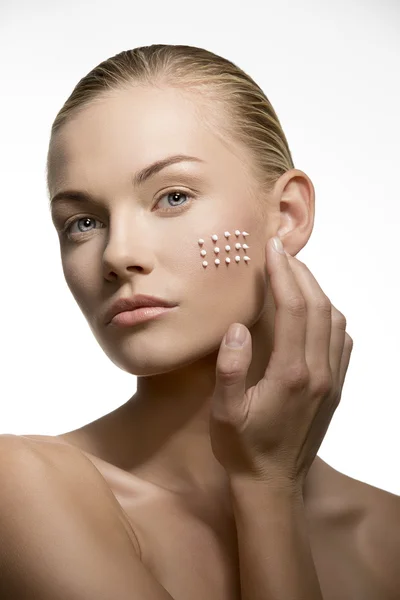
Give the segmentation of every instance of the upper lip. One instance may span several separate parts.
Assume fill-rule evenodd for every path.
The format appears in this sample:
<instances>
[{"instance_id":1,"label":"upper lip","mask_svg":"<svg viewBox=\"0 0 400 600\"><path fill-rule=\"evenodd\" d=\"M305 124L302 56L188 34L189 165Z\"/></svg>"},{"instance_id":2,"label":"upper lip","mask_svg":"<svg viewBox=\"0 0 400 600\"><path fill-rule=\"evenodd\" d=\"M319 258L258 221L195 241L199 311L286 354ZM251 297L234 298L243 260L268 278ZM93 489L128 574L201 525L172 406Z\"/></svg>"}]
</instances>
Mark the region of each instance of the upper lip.
<instances>
[{"instance_id":1,"label":"upper lip","mask_svg":"<svg viewBox=\"0 0 400 600\"><path fill-rule=\"evenodd\" d=\"M129 298L121 298L115 301L107 310L105 316L105 323L108 324L116 314L125 311L133 310L142 307L173 307L178 304L154 296L139 294Z\"/></svg>"}]
</instances>

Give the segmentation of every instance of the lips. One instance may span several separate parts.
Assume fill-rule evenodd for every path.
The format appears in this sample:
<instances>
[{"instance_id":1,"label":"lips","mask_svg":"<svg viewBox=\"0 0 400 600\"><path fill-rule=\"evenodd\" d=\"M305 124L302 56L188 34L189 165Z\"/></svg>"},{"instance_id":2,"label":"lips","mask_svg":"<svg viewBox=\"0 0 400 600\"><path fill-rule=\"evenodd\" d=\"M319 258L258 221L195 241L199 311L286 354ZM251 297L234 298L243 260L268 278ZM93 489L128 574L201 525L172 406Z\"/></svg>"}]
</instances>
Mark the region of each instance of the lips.
<instances>
[{"instance_id":1,"label":"lips","mask_svg":"<svg viewBox=\"0 0 400 600\"><path fill-rule=\"evenodd\" d=\"M121 312L134 310L143 307L166 307L168 308L177 306L177 303L153 296L140 294L129 298L120 298L109 307L105 314L104 321L106 325L109 324L113 317Z\"/></svg>"}]
</instances>

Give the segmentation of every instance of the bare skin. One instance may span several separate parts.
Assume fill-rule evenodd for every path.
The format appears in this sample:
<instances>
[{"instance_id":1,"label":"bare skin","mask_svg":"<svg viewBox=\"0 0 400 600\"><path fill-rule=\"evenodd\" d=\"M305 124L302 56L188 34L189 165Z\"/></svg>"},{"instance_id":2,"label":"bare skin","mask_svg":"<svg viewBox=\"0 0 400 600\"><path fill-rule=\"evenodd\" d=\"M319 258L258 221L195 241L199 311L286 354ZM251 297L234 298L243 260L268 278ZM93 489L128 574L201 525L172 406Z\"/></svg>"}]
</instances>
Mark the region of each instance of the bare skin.
<instances>
[{"instance_id":1,"label":"bare skin","mask_svg":"<svg viewBox=\"0 0 400 600\"><path fill-rule=\"evenodd\" d=\"M114 93L87 108L66 125L52 149L50 171L50 196L65 190L82 190L98 198L100 206L75 201L53 204L52 218L59 233L62 263L66 281L100 346L118 367L138 377L136 394L117 410L77 430L53 437L23 436L30 443L39 443L46 453L53 453L56 442L81 451L74 455L77 472L88 475L93 464L104 479L104 495L99 493L92 501L125 515L134 534L131 541L146 568L175 600L240 599L235 528L225 472L212 453L209 436L209 406L215 383L215 363L221 339L232 322L244 323L252 333L253 359L248 375L247 388L257 383L264 373L272 350L275 308L264 266L264 247L269 238L277 234L292 257L305 246L313 230L315 194L311 180L296 168L281 176L267 197L256 187L245 148L223 140L203 125L201 104L173 89L140 87ZM397 569L391 567L394 547L391 522L400 515L398 497L344 476L317 457L309 472L303 491L313 555L325 600L380 600L395 597ZM153 294L177 302L178 308L162 318L120 330L104 325L104 312L115 299L139 293ZM236 229L249 232L251 263L203 269L197 240ZM205 164L183 162L164 170L136 188L132 188L131 173L169 155L186 153L200 158ZM176 189L195 198L169 213L168 195ZM80 218L72 226L71 239L61 233L65 221ZM386 527L390 531L377 548L376 539ZM86 231L85 215L98 225ZM108 504L107 489L117 500L117 505ZM80 491L84 496L87 491L80 479Z\"/></svg>"},{"instance_id":2,"label":"bare skin","mask_svg":"<svg viewBox=\"0 0 400 600\"><path fill-rule=\"evenodd\" d=\"M71 465L77 481L87 480L86 488L79 483L79 494L90 498L91 511L95 502L109 514L118 513L120 508L133 547L146 569L169 593L174 600L213 598L220 600L240 600L240 591L236 531L229 495L215 494L202 490L164 488L131 474L126 467L116 466L115 432L123 425L117 421L122 415L121 408L80 429L57 436L22 436L26 440L40 446L46 456L57 456L54 445L59 444L80 451L101 474L104 486L93 495L93 474L89 464L73 453ZM392 536L393 528L400 516L398 497L340 473L317 456L310 470L304 488L305 503L311 548L324 600L369 600L396 599L398 581L396 566L399 552L398 535ZM64 472L66 455L57 457L60 472ZM110 489L117 501L117 506L112 505L108 496ZM104 531L104 542L108 544L109 532ZM123 550L128 556L128 547Z\"/></svg>"}]
</instances>

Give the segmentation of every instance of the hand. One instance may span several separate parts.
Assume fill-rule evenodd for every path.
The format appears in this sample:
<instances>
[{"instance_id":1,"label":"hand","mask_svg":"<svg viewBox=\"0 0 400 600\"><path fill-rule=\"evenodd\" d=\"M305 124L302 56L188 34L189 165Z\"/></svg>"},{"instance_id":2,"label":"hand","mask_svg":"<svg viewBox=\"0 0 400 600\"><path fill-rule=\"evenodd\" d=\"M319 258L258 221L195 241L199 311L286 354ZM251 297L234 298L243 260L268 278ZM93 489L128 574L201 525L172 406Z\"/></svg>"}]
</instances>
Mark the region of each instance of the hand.
<instances>
[{"instance_id":1,"label":"hand","mask_svg":"<svg viewBox=\"0 0 400 600\"><path fill-rule=\"evenodd\" d=\"M340 399L354 341L346 332L346 318L331 303L305 264L285 253L281 254L274 250L270 240L267 245L266 264L276 308L273 349L263 378L254 386L245 391L246 376L252 359L251 334L245 326L238 324L247 332L243 348L230 348L225 345L225 336L220 346L216 369L216 384L211 404L210 419L210 434L213 453L230 476L265 482L278 485L302 486L308 471L315 458Z\"/></svg>"}]
</instances>

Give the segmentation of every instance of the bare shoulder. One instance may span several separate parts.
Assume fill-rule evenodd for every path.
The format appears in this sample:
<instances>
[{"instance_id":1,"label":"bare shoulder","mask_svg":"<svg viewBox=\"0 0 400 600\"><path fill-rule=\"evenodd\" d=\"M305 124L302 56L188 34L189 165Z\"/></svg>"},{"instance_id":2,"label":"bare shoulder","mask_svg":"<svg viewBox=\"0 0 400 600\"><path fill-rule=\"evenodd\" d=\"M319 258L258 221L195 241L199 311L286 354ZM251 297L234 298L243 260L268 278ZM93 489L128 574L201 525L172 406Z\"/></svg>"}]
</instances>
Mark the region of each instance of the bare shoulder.
<instances>
[{"instance_id":1,"label":"bare shoulder","mask_svg":"<svg viewBox=\"0 0 400 600\"><path fill-rule=\"evenodd\" d=\"M70 479L70 483L82 481L82 475L95 477L86 463L84 455L75 447L53 441L49 436L23 436L11 434L1 434L0 439L0 473L3 482L8 479L9 485L13 480L16 484L20 480L27 487L31 484L41 486L46 485L45 478L50 484L62 481L67 483ZM47 477L50 470L51 478ZM41 478L42 474L46 477Z\"/></svg>"},{"instance_id":2,"label":"bare shoulder","mask_svg":"<svg viewBox=\"0 0 400 600\"><path fill-rule=\"evenodd\" d=\"M100 491L102 482L85 462L84 457L77 449L71 446L54 443L47 439L43 440L38 436L31 437L8 434L1 434L0 439L0 475L2 483L0 498L4 507L4 500L12 500L16 505L34 499L28 495L35 490L42 491L44 498L50 489L61 483L77 490L85 484L92 487L92 491Z\"/></svg>"},{"instance_id":3,"label":"bare shoulder","mask_svg":"<svg viewBox=\"0 0 400 600\"><path fill-rule=\"evenodd\" d=\"M2 483L2 491L6 492L4 484L8 477L17 477L23 467L29 464L28 462L31 455L31 448L28 440L20 436L12 434L0 434L0 475Z\"/></svg>"},{"instance_id":4,"label":"bare shoulder","mask_svg":"<svg viewBox=\"0 0 400 600\"><path fill-rule=\"evenodd\" d=\"M4 433L0 435L0 461L6 461L7 457L7 449L16 451L28 448L30 446L26 442L27 438L18 435L12 434Z\"/></svg>"},{"instance_id":5,"label":"bare shoulder","mask_svg":"<svg viewBox=\"0 0 400 600\"><path fill-rule=\"evenodd\" d=\"M360 481L353 479L353 486L365 508L365 517L362 525L357 532L357 543L359 551L368 570L382 583L382 588L386 593L381 598L399 598L400 585L400 496Z\"/></svg>"},{"instance_id":6,"label":"bare shoulder","mask_svg":"<svg viewBox=\"0 0 400 600\"><path fill-rule=\"evenodd\" d=\"M0 435L0 540L0 597L15 600L28 597L45 599L62 597L66 600L98 600L108 598L118 598L122 600L138 600L145 597L154 600L172 600L171 596L145 568L137 555L122 523L116 500L98 472L77 449L63 444L27 440L24 436Z\"/></svg>"},{"instance_id":7,"label":"bare shoulder","mask_svg":"<svg viewBox=\"0 0 400 600\"><path fill-rule=\"evenodd\" d=\"M136 535L126 514L117 500L106 480L95 466L78 447L69 444L56 437L37 435L22 436L10 434L0 434L0 477L2 481L2 491L0 495L0 502L4 507L6 502L15 505L26 503L26 489L36 489L44 494L59 485L69 490L72 495L71 499L79 505L93 513L94 505L101 511L117 519L124 528L137 555L141 560L141 549Z\"/></svg>"}]
</instances>

